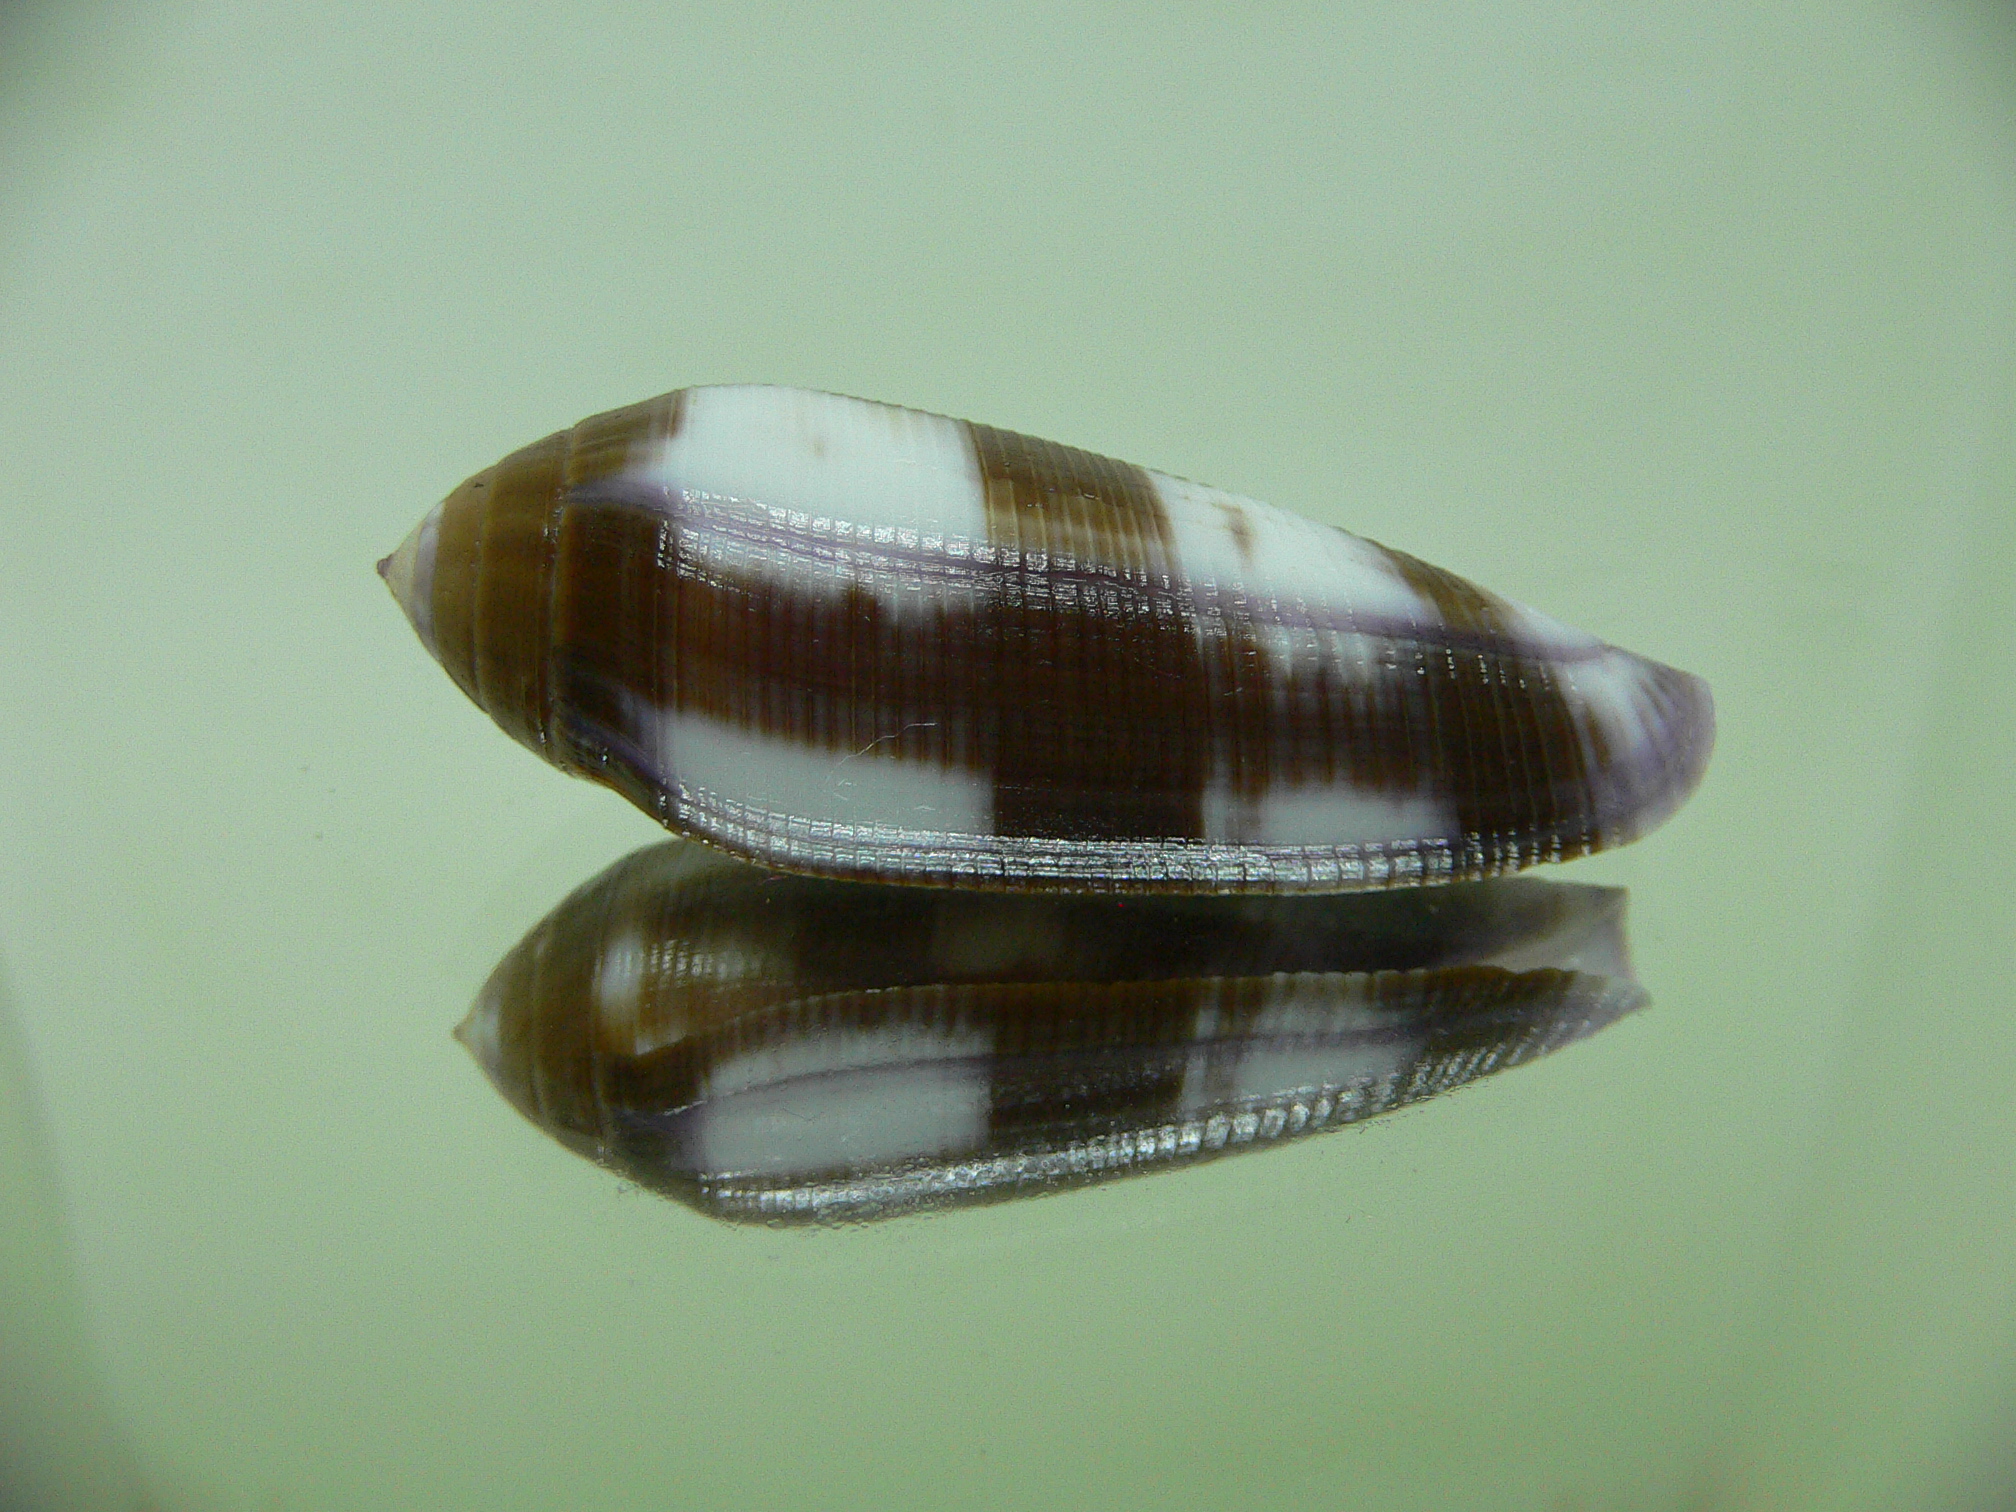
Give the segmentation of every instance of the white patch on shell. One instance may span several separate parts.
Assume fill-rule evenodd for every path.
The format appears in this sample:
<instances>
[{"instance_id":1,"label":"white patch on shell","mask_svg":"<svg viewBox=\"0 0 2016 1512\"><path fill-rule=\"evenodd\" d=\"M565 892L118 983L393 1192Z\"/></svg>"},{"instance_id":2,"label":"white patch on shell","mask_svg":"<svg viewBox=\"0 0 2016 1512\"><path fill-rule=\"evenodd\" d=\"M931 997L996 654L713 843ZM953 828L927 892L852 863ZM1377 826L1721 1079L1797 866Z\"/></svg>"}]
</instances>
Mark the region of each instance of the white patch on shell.
<instances>
[{"instance_id":1,"label":"white patch on shell","mask_svg":"<svg viewBox=\"0 0 2016 1512\"><path fill-rule=\"evenodd\" d=\"M1233 1091L1242 1098L1274 1097L1305 1088L1351 1085L1355 1081L1392 1076L1420 1054L1420 1035L1380 1035L1378 1028L1392 1025L1393 1017L1364 1010L1350 1014L1340 1012L1336 979L1303 975L1277 980L1278 999L1257 1014L1246 1034L1250 1044L1237 1065Z\"/></svg>"},{"instance_id":2,"label":"white patch on shell","mask_svg":"<svg viewBox=\"0 0 2016 1512\"><path fill-rule=\"evenodd\" d=\"M455 1036L477 1062L487 1077L495 1084L498 1080L502 1059L500 1020L502 1008L498 983L494 979L485 985L468 1014L455 1030Z\"/></svg>"},{"instance_id":3,"label":"white patch on shell","mask_svg":"<svg viewBox=\"0 0 2016 1512\"><path fill-rule=\"evenodd\" d=\"M432 619L433 584L439 526L443 510L443 504L436 504L387 560L384 566L384 580L429 654L438 657Z\"/></svg>"},{"instance_id":4,"label":"white patch on shell","mask_svg":"<svg viewBox=\"0 0 2016 1512\"><path fill-rule=\"evenodd\" d=\"M667 766L677 779L678 803L707 813L727 808L787 815L793 820L860 833L894 829L986 837L992 831L993 784L982 774L879 754L873 745L853 753L809 746L792 739L768 737L688 710L666 715L661 726Z\"/></svg>"},{"instance_id":5,"label":"white patch on shell","mask_svg":"<svg viewBox=\"0 0 2016 1512\"><path fill-rule=\"evenodd\" d=\"M1178 562L1190 583L1246 596L1256 619L1266 620L1276 604L1286 611L1329 611L1351 618L1363 617L1385 624L1436 623L1437 615L1397 574L1381 547L1343 531L1219 489L1148 471L1172 530Z\"/></svg>"},{"instance_id":6,"label":"white patch on shell","mask_svg":"<svg viewBox=\"0 0 2016 1512\"><path fill-rule=\"evenodd\" d=\"M1571 702L1600 727L1608 743L1611 763L1619 763L1663 738L1666 733L1647 724L1654 707L1647 693L1645 662L1629 653L1612 651L1601 657L1562 666L1556 673Z\"/></svg>"},{"instance_id":7,"label":"white patch on shell","mask_svg":"<svg viewBox=\"0 0 2016 1512\"><path fill-rule=\"evenodd\" d=\"M1209 1039L1218 1029L1213 1015L1200 1015L1199 1044L1189 1058L1181 1105L1184 1113L1195 1114L1235 1100L1269 1099L1309 1088L1340 1087L1393 1075L1412 1061L1422 1049L1419 1035L1385 1036L1376 1032L1395 1020L1349 1000L1362 998L1363 986L1337 975L1300 974L1277 977L1269 986L1264 1006L1229 1039Z\"/></svg>"},{"instance_id":8,"label":"white patch on shell","mask_svg":"<svg viewBox=\"0 0 2016 1512\"><path fill-rule=\"evenodd\" d=\"M692 1154L701 1173L775 1174L953 1155L979 1148L987 1132L992 1090L984 1067L992 1043L985 1033L948 1034L911 1027L818 1036L741 1053L713 1068L694 1114Z\"/></svg>"},{"instance_id":9,"label":"white patch on shell","mask_svg":"<svg viewBox=\"0 0 2016 1512\"><path fill-rule=\"evenodd\" d=\"M681 426L643 475L667 488L693 533L681 546L718 567L759 575L793 588L834 582L861 586L896 604L915 599L919 585L900 568L877 570L877 548L938 553L960 563L988 541L984 492L967 430L953 419L859 399L779 387L724 386L687 389Z\"/></svg>"},{"instance_id":10,"label":"white patch on shell","mask_svg":"<svg viewBox=\"0 0 2016 1512\"><path fill-rule=\"evenodd\" d=\"M1222 776L1207 787L1202 800L1206 840L1270 847L1334 848L1444 840L1458 830L1455 814L1430 792L1378 792L1345 781L1272 787L1257 795L1238 794ZM1262 624L1252 627L1272 694L1278 704L1292 685L1315 685L1317 668L1326 669L1330 686L1382 690L1388 697L1407 697L1406 664L1395 642L1383 637L1313 627Z\"/></svg>"},{"instance_id":11,"label":"white patch on shell","mask_svg":"<svg viewBox=\"0 0 2016 1512\"><path fill-rule=\"evenodd\" d=\"M1595 821L1605 844L1622 844L1663 821L1697 784L1713 739L1712 699L1699 679L1613 648L1606 648L1599 657L1562 664L1558 674L1572 705L1577 709L1595 804Z\"/></svg>"},{"instance_id":12,"label":"white patch on shell","mask_svg":"<svg viewBox=\"0 0 2016 1512\"><path fill-rule=\"evenodd\" d=\"M1445 839L1457 833L1456 817L1433 795L1374 792L1346 783L1271 788L1254 798L1234 791L1226 784L1214 781L1204 793L1203 806L1206 839L1274 847L1306 847L1318 849L1346 846L1388 845Z\"/></svg>"},{"instance_id":13,"label":"white patch on shell","mask_svg":"<svg viewBox=\"0 0 2016 1512\"><path fill-rule=\"evenodd\" d=\"M645 944L636 930L626 930L613 937L605 948L594 979L594 986L597 1008L602 1015L634 1015L645 971Z\"/></svg>"},{"instance_id":14,"label":"white patch on shell","mask_svg":"<svg viewBox=\"0 0 2016 1512\"><path fill-rule=\"evenodd\" d=\"M1606 644L1596 637L1530 607L1500 599L1501 613L1506 616L1508 633L1522 645L1546 654L1587 656L1609 650Z\"/></svg>"},{"instance_id":15,"label":"white patch on shell","mask_svg":"<svg viewBox=\"0 0 2016 1512\"><path fill-rule=\"evenodd\" d=\"M597 964L593 984L596 1013L603 1036L612 1045L634 1054L640 1013L640 1003L647 964L646 943L634 929L627 929L614 936L605 947Z\"/></svg>"}]
</instances>

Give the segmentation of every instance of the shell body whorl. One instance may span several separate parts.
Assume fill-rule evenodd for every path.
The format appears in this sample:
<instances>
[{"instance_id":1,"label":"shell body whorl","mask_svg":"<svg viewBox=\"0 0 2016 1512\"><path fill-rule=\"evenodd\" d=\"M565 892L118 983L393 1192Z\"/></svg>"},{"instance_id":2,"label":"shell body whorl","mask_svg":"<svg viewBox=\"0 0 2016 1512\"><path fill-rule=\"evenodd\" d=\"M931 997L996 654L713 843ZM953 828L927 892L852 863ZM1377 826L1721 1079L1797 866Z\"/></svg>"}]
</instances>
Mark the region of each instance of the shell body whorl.
<instances>
[{"instance_id":1,"label":"shell body whorl","mask_svg":"<svg viewBox=\"0 0 2016 1512\"><path fill-rule=\"evenodd\" d=\"M781 387L688 389L583 421L476 474L441 503L381 568L419 634L457 683L508 732L561 767L614 788L669 828L778 869L852 878L1019 889L1209 891L1333 890L1489 876L1622 843L1665 819L1699 780L1712 740L1712 704L1701 680L1579 634L1406 555L1256 502L1049 442L891 406Z\"/></svg>"}]
</instances>

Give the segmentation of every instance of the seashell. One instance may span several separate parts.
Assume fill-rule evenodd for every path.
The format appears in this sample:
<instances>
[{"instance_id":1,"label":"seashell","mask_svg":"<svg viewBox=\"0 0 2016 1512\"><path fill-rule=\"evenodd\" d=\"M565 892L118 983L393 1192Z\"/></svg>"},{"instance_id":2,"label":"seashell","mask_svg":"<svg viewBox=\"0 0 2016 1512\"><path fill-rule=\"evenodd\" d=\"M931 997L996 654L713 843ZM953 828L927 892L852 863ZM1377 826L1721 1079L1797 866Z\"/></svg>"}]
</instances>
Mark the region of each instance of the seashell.
<instances>
[{"instance_id":1,"label":"seashell","mask_svg":"<svg viewBox=\"0 0 2016 1512\"><path fill-rule=\"evenodd\" d=\"M669 828L774 869L863 879L1018 889L1217 891L1336 890L1486 877L1627 842L1666 818L1699 781L1713 738L1710 694L1699 678L1609 646L1407 555L1253 501L1047 441L877 403L777 387L695 387L582 421L466 480L379 567L421 638L458 684L509 733L562 768L612 787Z\"/></svg>"},{"instance_id":2,"label":"seashell","mask_svg":"<svg viewBox=\"0 0 2016 1512\"><path fill-rule=\"evenodd\" d=\"M1299 897L1033 895L860 884L766 873L677 841L636 852L570 896L501 962L458 1032L504 1097L565 1146L716 1218L773 1222L855 1220L1040 1193L1260 1148L1365 1119L1535 1058L1607 1024L1646 1001L1627 964L1623 891L1515 878L1422 889Z\"/></svg>"}]
</instances>

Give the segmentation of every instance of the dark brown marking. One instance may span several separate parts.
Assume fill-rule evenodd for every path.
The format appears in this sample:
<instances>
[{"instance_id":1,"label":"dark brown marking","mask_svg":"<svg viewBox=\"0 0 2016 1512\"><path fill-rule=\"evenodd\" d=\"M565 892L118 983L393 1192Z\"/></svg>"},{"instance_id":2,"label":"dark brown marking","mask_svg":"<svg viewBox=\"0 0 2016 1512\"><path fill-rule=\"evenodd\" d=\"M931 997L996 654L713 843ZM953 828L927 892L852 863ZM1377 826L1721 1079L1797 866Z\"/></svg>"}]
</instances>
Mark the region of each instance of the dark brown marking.
<instances>
[{"instance_id":1,"label":"dark brown marking","mask_svg":"<svg viewBox=\"0 0 2016 1512\"><path fill-rule=\"evenodd\" d=\"M1183 608L1171 528L1152 482L1141 469L1084 451L979 425L969 425L985 493L989 540L1001 554L1001 574L992 588L976 641L992 668L994 823L999 834L1077 839L1204 838L1203 795L1211 774L1206 678L1196 622ZM1064 579L1046 570L1051 562L1106 570Z\"/></svg>"},{"instance_id":2,"label":"dark brown marking","mask_svg":"<svg viewBox=\"0 0 2016 1512\"><path fill-rule=\"evenodd\" d=\"M1175 1121L1184 1100L1191 1048L1198 1040L1199 1011L1213 984L1195 979L1113 983L1050 982L992 989L986 996L994 1018L993 1046L987 1069L989 1096L987 1145L994 1150L1047 1146Z\"/></svg>"},{"instance_id":3,"label":"dark brown marking","mask_svg":"<svg viewBox=\"0 0 2016 1512\"><path fill-rule=\"evenodd\" d=\"M478 540L474 626L474 671L478 702L515 738L546 755L550 589L563 497L568 434L561 432L511 456L493 470L484 496L483 521Z\"/></svg>"},{"instance_id":4,"label":"dark brown marking","mask_svg":"<svg viewBox=\"0 0 2016 1512\"><path fill-rule=\"evenodd\" d=\"M683 394L675 393L593 417L526 447L462 484L445 500L437 530L430 604L438 658L460 686L511 735L553 760L568 765L567 752L555 747L551 725L553 709L569 707L572 692L555 688L551 652L563 635L552 619L556 601L575 573L559 564L570 491L619 473L673 433L683 410Z\"/></svg>"},{"instance_id":5,"label":"dark brown marking","mask_svg":"<svg viewBox=\"0 0 2016 1512\"><path fill-rule=\"evenodd\" d=\"M551 597L554 619L550 655L555 696L548 713L556 761L569 769L612 786L663 822L669 817L666 784L649 731L640 726L639 711L667 708L673 704L676 533L665 511L596 498L599 486L651 462L684 420L684 390L584 419L575 426L567 463L565 508Z\"/></svg>"},{"instance_id":6,"label":"dark brown marking","mask_svg":"<svg viewBox=\"0 0 2016 1512\"><path fill-rule=\"evenodd\" d=\"M595 1002L595 971L607 944L595 931L563 926L586 893L586 888L539 925L492 971L483 998L497 1004L495 1083L518 1110L570 1148L593 1158L601 1152L608 1103L601 1070L609 1060L597 1016L586 1008Z\"/></svg>"},{"instance_id":7,"label":"dark brown marking","mask_svg":"<svg viewBox=\"0 0 2016 1512\"><path fill-rule=\"evenodd\" d=\"M665 443L677 434L684 417L686 391L680 390L583 419L573 428L567 463L567 483L570 489L579 491L653 461Z\"/></svg>"},{"instance_id":8,"label":"dark brown marking","mask_svg":"<svg viewBox=\"0 0 2016 1512\"><path fill-rule=\"evenodd\" d=\"M666 775L657 764L649 719L674 701L670 675L677 587L670 565L676 552L673 523L663 514L622 505L576 504L567 509L561 532L551 651L555 699L548 717L556 759L567 768L612 787L663 822L669 817Z\"/></svg>"},{"instance_id":9,"label":"dark brown marking","mask_svg":"<svg viewBox=\"0 0 2016 1512\"><path fill-rule=\"evenodd\" d=\"M492 479L510 460L465 479L443 502L437 528L430 603L435 655L452 679L480 708L483 704L476 681L475 624L481 561L480 540L487 514Z\"/></svg>"},{"instance_id":10,"label":"dark brown marking","mask_svg":"<svg viewBox=\"0 0 2016 1512\"><path fill-rule=\"evenodd\" d=\"M1174 546L1170 526L1152 482L1141 468L1082 450L968 422L983 485L990 542L1008 552L1052 557L1087 566L1106 566L1136 576L1169 575L1173 569Z\"/></svg>"}]
</instances>

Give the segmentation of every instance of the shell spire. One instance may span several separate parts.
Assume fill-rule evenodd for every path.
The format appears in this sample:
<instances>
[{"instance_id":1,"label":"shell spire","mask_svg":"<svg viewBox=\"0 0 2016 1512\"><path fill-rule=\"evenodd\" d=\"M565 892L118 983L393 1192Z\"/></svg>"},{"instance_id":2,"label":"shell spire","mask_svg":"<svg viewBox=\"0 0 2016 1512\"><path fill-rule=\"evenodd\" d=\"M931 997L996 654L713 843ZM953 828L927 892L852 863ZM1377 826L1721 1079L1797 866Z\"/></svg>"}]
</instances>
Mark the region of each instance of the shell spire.
<instances>
[{"instance_id":1,"label":"shell spire","mask_svg":"<svg viewBox=\"0 0 2016 1512\"><path fill-rule=\"evenodd\" d=\"M1058 444L888 405L781 387L690 388L580 422L473 476L431 512L379 569L427 648L500 727L562 768L615 789L667 827L775 869L850 878L1022 890L1252 892L1339 890L1487 877L1633 840L1670 815L1700 781L1714 737L1706 683L1558 624L1415 558L1263 504Z\"/></svg>"}]
</instances>

